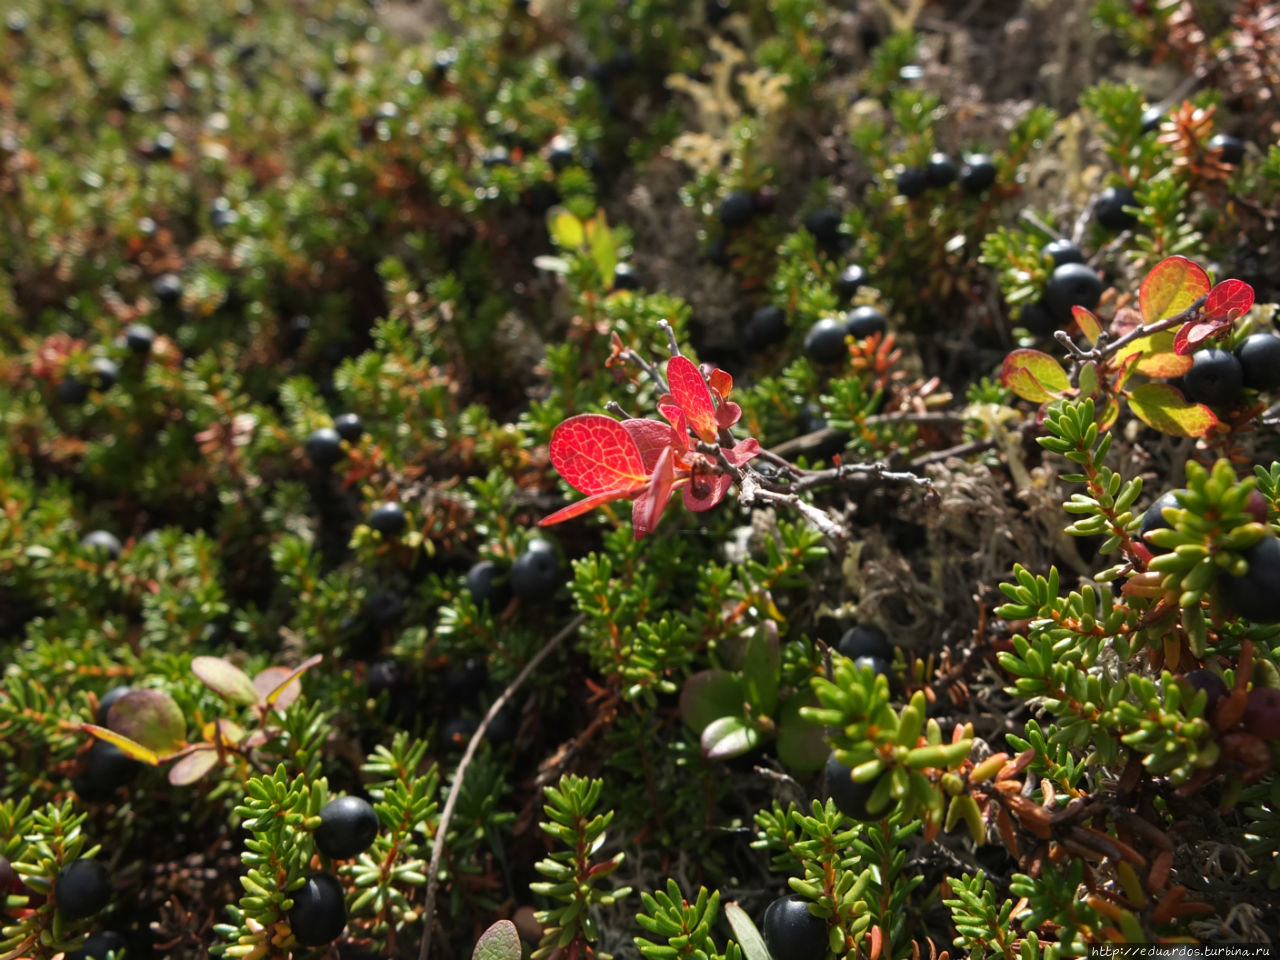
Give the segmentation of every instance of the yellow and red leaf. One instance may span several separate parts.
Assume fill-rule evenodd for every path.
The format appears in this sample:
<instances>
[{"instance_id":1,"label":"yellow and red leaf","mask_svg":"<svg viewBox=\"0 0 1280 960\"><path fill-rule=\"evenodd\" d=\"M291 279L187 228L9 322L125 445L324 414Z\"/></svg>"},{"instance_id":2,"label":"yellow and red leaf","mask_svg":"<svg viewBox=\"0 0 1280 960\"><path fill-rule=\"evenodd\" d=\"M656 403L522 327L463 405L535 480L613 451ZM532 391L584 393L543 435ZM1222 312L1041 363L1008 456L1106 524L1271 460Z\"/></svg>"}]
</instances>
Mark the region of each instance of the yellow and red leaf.
<instances>
[{"instance_id":1,"label":"yellow and red leaf","mask_svg":"<svg viewBox=\"0 0 1280 960\"><path fill-rule=\"evenodd\" d=\"M648 475L642 454L632 434L618 421L602 414L578 414L560 423L553 432L550 444L550 459L565 481L581 493L592 495L613 493L620 497L647 481Z\"/></svg>"},{"instance_id":2,"label":"yellow and red leaf","mask_svg":"<svg viewBox=\"0 0 1280 960\"><path fill-rule=\"evenodd\" d=\"M1140 309L1144 322L1150 324L1175 316L1192 305L1199 298L1209 293L1211 285L1208 275L1197 263L1185 257L1176 255L1167 258L1154 266L1142 283L1139 296Z\"/></svg>"},{"instance_id":3,"label":"yellow and red leaf","mask_svg":"<svg viewBox=\"0 0 1280 960\"><path fill-rule=\"evenodd\" d=\"M698 437L707 442L714 442L718 433L715 405L709 388L697 366L689 359L681 355L675 355L668 361L666 373L672 399L682 410L689 427Z\"/></svg>"}]
</instances>

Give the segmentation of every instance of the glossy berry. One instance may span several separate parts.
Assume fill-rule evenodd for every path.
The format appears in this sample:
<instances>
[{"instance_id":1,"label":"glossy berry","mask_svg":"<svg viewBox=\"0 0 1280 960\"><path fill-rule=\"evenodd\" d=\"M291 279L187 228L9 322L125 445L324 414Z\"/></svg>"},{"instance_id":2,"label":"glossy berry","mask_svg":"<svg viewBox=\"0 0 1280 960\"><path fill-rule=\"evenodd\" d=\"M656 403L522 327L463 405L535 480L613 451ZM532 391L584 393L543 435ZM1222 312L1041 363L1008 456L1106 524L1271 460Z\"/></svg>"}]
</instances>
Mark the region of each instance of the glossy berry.
<instances>
[{"instance_id":1,"label":"glossy berry","mask_svg":"<svg viewBox=\"0 0 1280 960\"><path fill-rule=\"evenodd\" d=\"M859 264L850 264L842 270L835 284L835 291L839 297L845 300L851 299L866 281L866 271Z\"/></svg>"},{"instance_id":2,"label":"glossy berry","mask_svg":"<svg viewBox=\"0 0 1280 960\"><path fill-rule=\"evenodd\" d=\"M1165 519L1163 511L1167 508L1180 508L1180 504L1177 498L1177 493L1183 493L1187 491L1168 491L1151 504L1143 515L1139 530L1139 534L1149 551L1153 554L1168 553L1167 549L1158 547L1146 541L1146 535L1158 529L1169 529L1173 526Z\"/></svg>"},{"instance_id":3,"label":"glossy berry","mask_svg":"<svg viewBox=\"0 0 1280 960\"><path fill-rule=\"evenodd\" d=\"M806 334L803 345L804 354L814 363L821 365L833 364L848 356L848 349L846 343L847 329L845 324L833 317L824 317L817 321Z\"/></svg>"},{"instance_id":4,"label":"glossy berry","mask_svg":"<svg viewBox=\"0 0 1280 960\"><path fill-rule=\"evenodd\" d=\"M1242 720L1245 729L1268 740L1280 740L1280 690L1270 688L1256 687L1247 694L1245 709Z\"/></svg>"},{"instance_id":5,"label":"glossy berry","mask_svg":"<svg viewBox=\"0 0 1280 960\"><path fill-rule=\"evenodd\" d=\"M559 560L554 550L547 541L536 540L531 542L524 552L516 558L512 565L510 575L510 585L513 592L520 599L529 601L549 597L560 584L561 576Z\"/></svg>"},{"instance_id":6,"label":"glossy berry","mask_svg":"<svg viewBox=\"0 0 1280 960\"><path fill-rule=\"evenodd\" d=\"M332 859L348 859L354 857L368 849L378 833L379 821L374 808L364 799L353 796L344 796L332 800L321 809L319 816L321 821L314 834L316 845L321 852Z\"/></svg>"},{"instance_id":7,"label":"glossy berry","mask_svg":"<svg viewBox=\"0 0 1280 960\"><path fill-rule=\"evenodd\" d=\"M765 910L762 922L762 930L764 941L773 960L823 960L828 950L827 921L810 913L808 900L796 893L774 900Z\"/></svg>"},{"instance_id":8,"label":"glossy berry","mask_svg":"<svg viewBox=\"0 0 1280 960\"><path fill-rule=\"evenodd\" d=\"M88 552L104 555L111 560L117 559L122 551L122 544L116 536L108 531L102 530L95 530L86 535L80 542L80 546Z\"/></svg>"},{"instance_id":9,"label":"glossy berry","mask_svg":"<svg viewBox=\"0 0 1280 960\"><path fill-rule=\"evenodd\" d=\"M1207 694L1206 710L1206 716L1221 699L1227 696L1229 692L1227 685L1221 676L1209 669L1198 669L1187 672L1181 679L1192 695L1202 690Z\"/></svg>"},{"instance_id":10,"label":"glossy berry","mask_svg":"<svg viewBox=\"0 0 1280 960\"><path fill-rule=\"evenodd\" d=\"M152 293L161 304L170 305L177 303L183 294L183 285L179 275L172 273L165 273L155 278L152 284Z\"/></svg>"},{"instance_id":11,"label":"glossy berry","mask_svg":"<svg viewBox=\"0 0 1280 960\"><path fill-rule=\"evenodd\" d=\"M1044 246L1041 251L1042 258L1049 258L1055 268L1066 263L1083 263L1085 258L1083 252L1079 246L1071 240L1061 238L1052 241Z\"/></svg>"},{"instance_id":12,"label":"glossy berry","mask_svg":"<svg viewBox=\"0 0 1280 960\"><path fill-rule=\"evenodd\" d=\"M384 691L395 689L400 685L403 679L401 668L395 660L380 660L370 665L366 678L366 686L369 694L375 697Z\"/></svg>"},{"instance_id":13,"label":"glossy berry","mask_svg":"<svg viewBox=\"0 0 1280 960\"><path fill-rule=\"evenodd\" d=\"M118 933L114 931L100 931L88 936L80 949L67 954L66 960L107 960L108 955L114 950L120 956L126 949L127 945L125 939Z\"/></svg>"},{"instance_id":14,"label":"glossy berry","mask_svg":"<svg viewBox=\"0 0 1280 960\"><path fill-rule=\"evenodd\" d=\"M1213 406L1229 405L1237 400L1243 387L1243 372L1241 363L1234 354L1218 349L1211 348L1198 351L1194 354L1192 367L1183 376L1183 392L1188 400Z\"/></svg>"},{"instance_id":15,"label":"glossy berry","mask_svg":"<svg viewBox=\"0 0 1280 960\"><path fill-rule=\"evenodd\" d=\"M110 708L125 695L132 692L132 688L127 686L120 686L112 689L99 698L98 705L95 715L95 722L100 726L107 726Z\"/></svg>"},{"instance_id":16,"label":"glossy berry","mask_svg":"<svg viewBox=\"0 0 1280 960\"><path fill-rule=\"evenodd\" d=\"M1091 310L1097 306L1104 288L1102 280L1094 269L1082 263L1067 263L1055 268L1045 291L1045 302L1054 321L1060 326L1064 326L1072 320L1072 306L1081 306Z\"/></svg>"},{"instance_id":17,"label":"glossy berry","mask_svg":"<svg viewBox=\"0 0 1280 960\"><path fill-rule=\"evenodd\" d=\"M914 198L923 194L931 186L928 174L925 169L914 167L906 167L898 173L895 180L895 185L899 194L908 198Z\"/></svg>"},{"instance_id":18,"label":"glossy berry","mask_svg":"<svg viewBox=\"0 0 1280 960\"><path fill-rule=\"evenodd\" d=\"M446 721L440 729L440 741L445 749L455 751L463 751L476 731L476 723L468 717L460 716L455 716Z\"/></svg>"},{"instance_id":19,"label":"glossy berry","mask_svg":"<svg viewBox=\"0 0 1280 960\"><path fill-rule=\"evenodd\" d=\"M111 360L104 357L94 358L91 365L94 375L94 386L99 390L104 391L109 389L117 383L119 378L119 367Z\"/></svg>"},{"instance_id":20,"label":"glossy berry","mask_svg":"<svg viewBox=\"0 0 1280 960\"><path fill-rule=\"evenodd\" d=\"M68 375L58 383L55 393L58 400L63 403L72 404L82 404L89 396L89 387L85 382L73 375Z\"/></svg>"},{"instance_id":21,"label":"glossy berry","mask_svg":"<svg viewBox=\"0 0 1280 960\"><path fill-rule=\"evenodd\" d=\"M886 677L890 680L890 685L893 686L895 680L890 659L876 655L864 654L852 658L853 666L860 671L867 667L871 668L873 674Z\"/></svg>"},{"instance_id":22,"label":"glossy berry","mask_svg":"<svg viewBox=\"0 0 1280 960\"><path fill-rule=\"evenodd\" d=\"M467 572L465 582L473 601L477 607L483 607L486 602L495 608L502 606L506 596L506 584L500 581L500 570L493 561L484 560L476 563Z\"/></svg>"},{"instance_id":23,"label":"glossy berry","mask_svg":"<svg viewBox=\"0 0 1280 960\"><path fill-rule=\"evenodd\" d=\"M362 420L358 414L352 413L345 413L336 418L334 422L334 429L342 439L355 444L363 434L364 428Z\"/></svg>"},{"instance_id":24,"label":"glossy berry","mask_svg":"<svg viewBox=\"0 0 1280 960\"><path fill-rule=\"evenodd\" d=\"M289 915L289 924L295 938L305 946L318 946L332 942L341 934L346 924L346 905L341 885L336 877L327 873L316 873L309 876L302 887L291 895L294 903Z\"/></svg>"},{"instance_id":25,"label":"glossy berry","mask_svg":"<svg viewBox=\"0 0 1280 960\"><path fill-rule=\"evenodd\" d=\"M1026 304L1022 307L1019 314L1017 324L1034 334L1045 335L1057 328L1047 305L1044 301Z\"/></svg>"},{"instance_id":26,"label":"glossy berry","mask_svg":"<svg viewBox=\"0 0 1280 960\"><path fill-rule=\"evenodd\" d=\"M574 140L563 134L557 134L549 141L546 151L546 159L553 170L558 172L573 164L575 160Z\"/></svg>"},{"instance_id":27,"label":"glossy berry","mask_svg":"<svg viewBox=\"0 0 1280 960\"><path fill-rule=\"evenodd\" d=\"M101 861L89 859L77 859L62 869L54 883L54 896L58 912L66 919L74 920L90 917L100 912L110 900L112 888L106 866Z\"/></svg>"},{"instance_id":28,"label":"glossy berry","mask_svg":"<svg viewBox=\"0 0 1280 960\"><path fill-rule=\"evenodd\" d=\"M733 11L729 0L704 0L704 15L709 25L718 26Z\"/></svg>"},{"instance_id":29,"label":"glossy berry","mask_svg":"<svg viewBox=\"0 0 1280 960\"><path fill-rule=\"evenodd\" d=\"M130 783L141 770L143 764L131 758L113 744L100 740L94 742L85 755L83 771L73 779L73 788L82 799L92 802L104 802L112 797L116 791Z\"/></svg>"},{"instance_id":30,"label":"glossy berry","mask_svg":"<svg viewBox=\"0 0 1280 960\"><path fill-rule=\"evenodd\" d=\"M403 617L405 610L405 604L401 597L393 591L387 590L379 590L369 595L366 599L364 605L364 613L370 623L375 627L381 629L392 627Z\"/></svg>"},{"instance_id":31,"label":"glossy berry","mask_svg":"<svg viewBox=\"0 0 1280 960\"><path fill-rule=\"evenodd\" d=\"M818 241L819 245L828 248L838 246L841 241L841 227L843 219L839 211L832 207L820 207L808 215L804 221L804 228Z\"/></svg>"},{"instance_id":32,"label":"glossy berry","mask_svg":"<svg viewBox=\"0 0 1280 960\"><path fill-rule=\"evenodd\" d=\"M465 659L451 662L444 673L443 686L449 691L451 699L458 702L472 702L477 699L488 681L488 669L484 659L477 657L470 657Z\"/></svg>"},{"instance_id":33,"label":"glossy berry","mask_svg":"<svg viewBox=\"0 0 1280 960\"><path fill-rule=\"evenodd\" d=\"M1127 187L1109 187L1102 191L1094 203L1093 214L1098 223L1108 230L1118 231L1134 227L1137 223L1137 217L1126 208L1138 205L1133 191Z\"/></svg>"},{"instance_id":34,"label":"glossy berry","mask_svg":"<svg viewBox=\"0 0 1280 960\"><path fill-rule=\"evenodd\" d=\"M743 331L744 344L748 350L758 351L783 342L787 335L787 320L785 312L779 307L768 305L755 310Z\"/></svg>"},{"instance_id":35,"label":"glossy berry","mask_svg":"<svg viewBox=\"0 0 1280 960\"><path fill-rule=\"evenodd\" d=\"M638 290L641 286L640 278L631 265L625 262L620 262L615 267L613 279L613 290Z\"/></svg>"},{"instance_id":36,"label":"glossy berry","mask_svg":"<svg viewBox=\"0 0 1280 960\"><path fill-rule=\"evenodd\" d=\"M1217 134L1208 141L1208 149L1211 154L1216 153L1223 164L1237 166L1243 161L1245 153L1245 144L1240 138L1227 134Z\"/></svg>"},{"instance_id":37,"label":"glossy berry","mask_svg":"<svg viewBox=\"0 0 1280 960\"><path fill-rule=\"evenodd\" d=\"M317 467L324 468L330 467L340 461L344 455L341 443L341 436L334 428L324 427L311 432L304 444L304 451L309 461Z\"/></svg>"},{"instance_id":38,"label":"glossy berry","mask_svg":"<svg viewBox=\"0 0 1280 960\"><path fill-rule=\"evenodd\" d=\"M368 525L373 529L386 536L394 536L403 533L407 526L407 518L403 508L399 503L389 501L378 504L373 508L368 517Z\"/></svg>"},{"instance_id":39,"label":"glossy berry","mask_svg":"<svg viewBox=\"0 0 1280 960\"><path fill-rule=\"evenodd\" d=\"M885 631L874 625L854 625L841 636L838 646L839 653L851 659L866 657L876 658L890 663L894 654L894 649Z\"/></svg>"},{"instance_id":40,"label":"glossy berry","mask_svg":"<svg viewBox=\"0 0 1280 960\"><path fill-rule=\"evenodd\" d=\"M755 214L755 201L753 196L749 191L737 189L729 192L720 203L718 210L718 217L720 222L725 228L730 230L740 228L749 223Z\"/></svg>"},{"instance_id":41,"label":"glossy berry","mask_svg":"<svg viewBox=\"0 0 1280 960\"><path fill-rule=\"evenodd\" d=\"M1250 566L1243 576L1225 576L1220 579L1223 598L1228 608L1237 615L1259 624L1280 623L1280 539L1269 535L1241 554Z\"/></svg>"},{"instance_id":42,"label":"glossy berry","mask_svg":"<svg viewBox=\"0 0 1280 960\"><path fill-rule=\"evenodd\" d=\"M959 175L960 186L968 193L974 195L983 193L995 183L997 175L996 165L990 156L983 154L972 154L967 157Z\"/></svg>"},{"instance_id":43,"label":"glossy berry","mask_svg":"<svg viewBox=\"0 0 1280 960\"><path fill-rule=\"evenodd\" d=\"M124 332L124 341L126 348L135 355L144 356L149 354L152 348L156 334L152 328L144 324L136 323L128 326Z\"/></svg>"},{"instance_id":44,"label":"glossy berry","mask_svg":"<svg viewBox=\"0 0 1280 960\"><path fill-rule=\"evenodd\" d=\"M868 809L867 805L878 780L862 783L853 781L851 777L852 769L839 761L833 751L829 756L825 768L825 775L827 794L842 814L856 821L865 822L876 820L888 813L887 809L873 816Z\"/></svg>"},{"instance_id":45,"label":"glossy berry","mask_svg":"<svg viewBox=\"0 0 1280 960\"><path fill-rule=\"evenodd\" d=\"M1280 387L1280 336L1267 333L1257 333L1249 336L1237 346L1234 353L1241 366L1243 386L1250 389L1261 390L1272 390Z\"/></svg>"},{"instance_id":46,"label":"glossy berry","mask_svg":"<svg viewBox=\"0 0 1280 960\"><path fill-rule=\"evenodd\" d=\"M1145 134L1153 132L1159 129L1164 117L1164 112L1159 106L1149 106L1144 111L1141 117L1141 132Z\"/></svg>"},{"instance_id":47,"label":"glossy berry","mask_svg":"<svg viewBox=\"0 0 1280 960\"><path fill-rule=\"evenodd\" d=\"M929 187L936 188L945 187L956 181L958 174L955 163L946 153L936 152L930 157L925 169L926 178Z\"/></svg>"},{"instance_id":48,"label":"glossy berry","mask_svg":"<svg viewBox=\"0 0 1280 960\"><path fill-rule=\"evenodd\" d=\"M845 326L846 332L856 340L862 340L876 333L884 334L887 328L886 316L878 308L868 305L864 305L856 308L849 313Z\"/></svg>"}]
</instances>

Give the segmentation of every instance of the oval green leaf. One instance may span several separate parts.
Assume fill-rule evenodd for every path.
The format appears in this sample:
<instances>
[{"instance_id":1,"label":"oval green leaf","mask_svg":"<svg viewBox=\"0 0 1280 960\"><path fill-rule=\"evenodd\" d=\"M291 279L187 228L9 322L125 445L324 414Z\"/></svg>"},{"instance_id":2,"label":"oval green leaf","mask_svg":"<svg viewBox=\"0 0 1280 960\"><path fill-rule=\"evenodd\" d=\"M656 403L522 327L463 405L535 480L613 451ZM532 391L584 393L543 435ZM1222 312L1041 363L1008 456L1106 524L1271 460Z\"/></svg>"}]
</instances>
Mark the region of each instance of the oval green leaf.
<instances>
[{"instance_id":1,"label":"oval green leaf","mask_svg":"<svg viewBox=\"0 0 1280 960\"><path fill-rule=\"evenodd\" d=\"M1137 387L1127 394L1130 408L1142 421L1155 429L1172 436L1199 437L1208 433L1218 422L1216 415L1206 406L1189 402L1173 387L1166 384L1148 383Z\"/></svg>"},{"instance_id":2,"label":"oval green leaf","mask_svg":"<svg viewBox=\"0 0 1280 960\"><path fill-rule=\"evenodd\" d=\"M1191 306L1195 301L1210 292L1211 284L1207 274L1198 264L1183 256L1170 256L1154 266L1142 283L1139 296L1141 314L1145 323L1151 324L1174 316Z\"/></svg>"},{"instance_id":3,"label":"oval green leaf","mask_svg":"<svg viewBox=\"0 0 1280 960\"><path fill-rule=\"evenodd\" d=\"M223 658L208 656L199 656L192 659L191 666L192 673L217 694L232 702L247 705L258 702L259 697L250 678L240 669Z\"/></svg>"},{"instance_id":4,"label":"oval green leaf","mask_svg":"<svg viewBox=\"0 0 1280 960\"><path fill-rule=\"evenodd\" d=\"M709 760L726 759L742 755L757 746L760 741L760 733L739 716L723 716L714 721L703 730L701 738L701 746L704 754Z\"/></svg>"},{"instance_id":5,"label":"oval green leaf","mask_svg":"<svg viewBox=\"0 0 1280 960\"><path fill-rule=\"evenodd\" d=\"M694 674L685 681L680 696L680 711L682 719L692 732L700 734L715 720L722 717L741 714L746 699L740 679L729 671L717 669L709 669Z\"/></svg>"},{"instance_id":6,"label":"oval green leaf","mask_svg":"<svg viewBox=\"0 0 1280 960\"><path fill-rule=\"evenodd\" d=\"M108 715L108 725L112 731L127 737L157 754L172 753L185 745L185 719L178 705L164 692L153 690L134 690L123 696L112 705Z\"/></svg>"},{"instance_id":7,"label":"oval green leaf","mask_svg":"<svg viewBox=\"0 0 1280 960\"><path fill-rule=\"evenodd\" d=\"M553 207L547 214L548 233L561 249L578 250L585 243L585 233L583 225L579 218L563 207Z\"/></svg>"},{"instance_id":8,"label":"oval green leaf","mask_svg":"<svg viewBox=\"0 0 1280 960\"><path fill-rule=\"evenodd\" d=\"M521 960L521 944L517 929L512 921L504 919L497 921L488 927L478 939L473 951L472 960Z\"/></svg>"},{"instance_id":9,"label":"oval green leaf","mask_svg":"<svg viewBox=\"0 0 1280 960\"><path fill-rule=\"evenodd\" d=\"M1092 345L1096 345L1101 334L1101 325L1097 317L1088 309L1080 305L1072 306L1072 314L1082 332Z\"/></svg>"},{"instance_id":10,"label":"oval green leaf","mask_svg":"<svg viewBox=\"0 0 1280 960\"><path fill-rule=\"evenodd\" d=\"M777 747L779 759L790 769L803 772L818 770L826 763L830 750L825 740L825 728L801 716L800 709L805 706L818 706L817 696L811 690L804 690L788 698L782 705L779 712Z\"/></svg>"},{"instance_id":11,"label":"oval green leaf","mask_svg":"<svg viewBox=\"0 0 1280 960\"><path fill-rule=\"evenodd\" d=\"M218 757L216 749L206 745L199 745L173 764L168 773L169 782L175 786L185 786L198 781L217 765Z\"/></svg>"},{"instance_id":12,"label":"oval green leaf","mask_svg":"<svg viewBox=\"0 0 1280 960\"><path fill-rule=\"evenodd\" d=\"M760 932L748 914L735 902L729 902L724 905L725 913L735 938L742 949L746 960L773 960Z\"/></svg>"}]
</instances>

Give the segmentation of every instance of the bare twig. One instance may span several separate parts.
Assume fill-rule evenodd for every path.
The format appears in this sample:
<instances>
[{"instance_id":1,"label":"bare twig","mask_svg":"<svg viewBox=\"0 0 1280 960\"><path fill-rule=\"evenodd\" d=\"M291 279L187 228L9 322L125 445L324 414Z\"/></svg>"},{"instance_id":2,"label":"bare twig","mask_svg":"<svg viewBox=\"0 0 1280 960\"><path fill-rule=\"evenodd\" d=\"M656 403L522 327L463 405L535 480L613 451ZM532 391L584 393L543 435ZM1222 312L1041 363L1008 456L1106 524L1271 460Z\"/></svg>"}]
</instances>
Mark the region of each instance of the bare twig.
<instances>
[{"instance_id":1,"label":"bare twig","mask_svg":"<svg viewBox=\"0 0 1280 960\"><path fill-rule=\"evenodd\" d=\"M944 450L933 452L920 457L910 462L909 467L914 471L930 464L943 462L953 457L961 458L991 449L996 445L994 440L986 439L966 443Z\"/></svg>"},{"instance_id":2,"label":"bare twig","mask_svg":"<svg viewBox=\"0 0 1280 960\"><path fill-rule=\"evenodd\" d=\"M490 723L511 699L522 684L553 651L585 621L585 614L580 613L555 635L534 655L491 706L473 734L460 761L436 830L428 872L428 878L424 908L424 931L418 960L428 960L431 945L437 888L447 832L459 797L466 772Z\"/></svg>"}]
</instances>

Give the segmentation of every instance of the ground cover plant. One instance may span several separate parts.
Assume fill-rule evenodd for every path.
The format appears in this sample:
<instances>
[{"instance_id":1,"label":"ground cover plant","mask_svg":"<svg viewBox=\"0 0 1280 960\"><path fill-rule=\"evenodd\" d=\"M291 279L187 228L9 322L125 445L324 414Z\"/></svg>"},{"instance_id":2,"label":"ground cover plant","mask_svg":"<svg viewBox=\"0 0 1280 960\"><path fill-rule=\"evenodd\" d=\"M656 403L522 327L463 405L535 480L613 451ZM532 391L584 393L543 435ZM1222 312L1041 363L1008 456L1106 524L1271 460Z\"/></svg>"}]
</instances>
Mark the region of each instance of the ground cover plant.
<instances>
[{"instance_id":1,"label":"ground cover plant","mask_svg":"<svg viewBox=\"0 0 1280 960\"><path fill-rule=\"evenodd\" d=\"M13 0L0 38L0 958L115 957L801 960L1078 957L1103 944L1280 943L1280 247L1280 7L1265 2L812 0L354 2Z\"/></svg>"}]
</instances>

